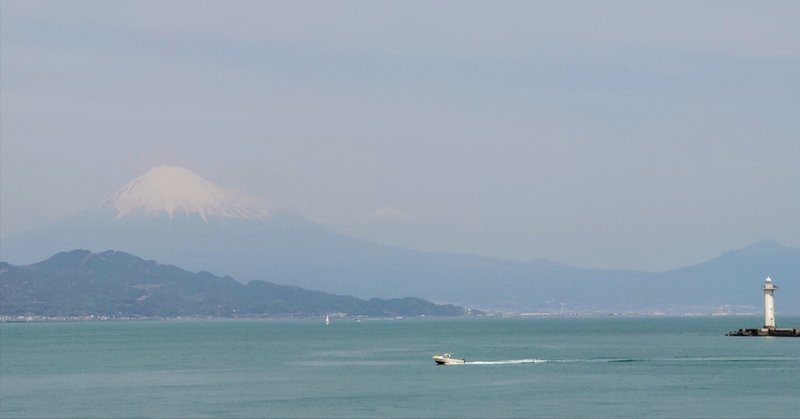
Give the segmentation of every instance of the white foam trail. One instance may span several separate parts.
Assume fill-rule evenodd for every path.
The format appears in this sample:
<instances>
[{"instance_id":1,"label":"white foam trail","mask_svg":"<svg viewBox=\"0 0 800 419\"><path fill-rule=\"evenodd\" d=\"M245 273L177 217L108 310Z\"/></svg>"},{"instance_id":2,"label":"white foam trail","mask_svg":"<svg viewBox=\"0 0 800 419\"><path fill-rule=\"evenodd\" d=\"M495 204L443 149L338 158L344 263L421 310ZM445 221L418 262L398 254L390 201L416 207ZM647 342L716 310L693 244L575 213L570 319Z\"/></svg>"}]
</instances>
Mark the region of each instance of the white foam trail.
<instances>
[{"instance_id":1,"label":"white foam trail","mask_svg":"<svg viewBox=\"0 0 800 419\"><path fill-rule=\"evenodd\" d=\"M641 361L639 360L623 358L621 359L554 359L550 360L546 359L523 359L509 360L487 361L468 361L464 364L473 365L499 365L522 364L556 363L584 363L599 362L603 363L626 362L630 362Z\"/></svg>"},{"instance_id":2,"label":"white foam trail","mask_svg":"<svg viewBox=\"0 0 800 419\"><path fill-rule=\"evenodd\" d=\"M800 358L794 357L751 358L731 357L689 357L685 358L661 358L647 359L625 358L602 358L580 359L523 359L509 360L487 361L468 361L464 364L471 365L500 365L523 364L556 363L619 363L642 362L744 362L767 362L800 360Z\"/></svg>"},{"instance_id":3,"label":"white foam trail","mask_svg":"<svg viewBox=\"0 0 800 419\"><path fill-rule=\"evenodd\" d=\"M517 364L530 364L551 362L550 360L538 359L520 359L516 360L511 360L489 361L468 361L464 364L477 365L494 365Z\"/></svg>"}]
</instances>

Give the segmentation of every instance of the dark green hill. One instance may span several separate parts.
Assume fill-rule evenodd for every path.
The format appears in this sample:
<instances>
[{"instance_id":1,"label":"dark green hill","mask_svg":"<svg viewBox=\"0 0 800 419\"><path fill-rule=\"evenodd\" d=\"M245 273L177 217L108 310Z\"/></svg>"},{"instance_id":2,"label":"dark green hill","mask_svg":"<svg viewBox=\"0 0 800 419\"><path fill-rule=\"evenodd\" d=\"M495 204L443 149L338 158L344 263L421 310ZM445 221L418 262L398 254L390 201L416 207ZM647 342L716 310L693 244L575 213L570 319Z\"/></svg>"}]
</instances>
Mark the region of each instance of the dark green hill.
<instances>
[{"instance_id":1,"label":"dark green hill","mask_svg":"<svg viewBox=\"0 0 800 419\"><path fill-rule=\"evenodd\" d=\"M93 315L123 317L228 316L261 316L316 315L339 312L362 316L455 316L463 314L463 308L450 305L439 305L417 298L365 300L254 280L244 285L230 277L219 277L207 272L193 273L174 266L157 264L123 252L113 251L94 253L84 250L59 253L43 262L25 266L15 266L0 262L0 315L82 316Z\"/></svg>"}]
</instances>

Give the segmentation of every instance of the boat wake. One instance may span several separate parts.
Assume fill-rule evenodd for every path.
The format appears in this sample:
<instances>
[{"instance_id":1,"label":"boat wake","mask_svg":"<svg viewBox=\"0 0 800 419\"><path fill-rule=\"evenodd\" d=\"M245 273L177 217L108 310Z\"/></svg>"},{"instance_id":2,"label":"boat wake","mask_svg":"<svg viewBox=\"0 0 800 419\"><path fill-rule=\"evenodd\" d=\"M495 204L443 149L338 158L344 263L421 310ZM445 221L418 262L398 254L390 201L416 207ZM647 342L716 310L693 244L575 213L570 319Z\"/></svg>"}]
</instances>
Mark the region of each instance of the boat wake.
<instances>
[{"instance_id":1,"label":"boat wake","mask_svg":"<svg viewBox=\"0 0 800 419\"><path fill-rule=\"evenodd\" d=\"M625 358L599 358L577 359L520 359L508 360L486 361L468 361L464 364L471 365L502 365L525 364L562 363L622 363L645 362L658 362L662 363L669 362L698 363L725 363L748 362L785 362L788 360L797 360L800 358L792 357L771 357L767 358L751 357L687 357L685 358L659 358L647 359Z\"/></svg>"},{"instance_id":2,"label":"boat wake","mask_svg":"<svg viewBox=\"0 0 800 419\"><path fill-rule=\"evenodd\" d=\"M494 365L517 364L531 364L540 363L553 362L552 361L540 359L519 359L517 360L511 360L489 361L468 361L464 364L473 365Z\"/></svg>"},{"instance_id":3,"label":"boat wake","mask_svg":"<svg viewBox=\"0 0 800 419\"><path fill-rule=\"evenodd\" d=\"M640 360L623 358L625 359L557 359L553 360L543 359L521 359L509 360L487 361L467 361L466 364L473 365L501 365L524 364L558 363L578 363L601 362L631 362L642 361Z\"/></svg>"}]
</instances>

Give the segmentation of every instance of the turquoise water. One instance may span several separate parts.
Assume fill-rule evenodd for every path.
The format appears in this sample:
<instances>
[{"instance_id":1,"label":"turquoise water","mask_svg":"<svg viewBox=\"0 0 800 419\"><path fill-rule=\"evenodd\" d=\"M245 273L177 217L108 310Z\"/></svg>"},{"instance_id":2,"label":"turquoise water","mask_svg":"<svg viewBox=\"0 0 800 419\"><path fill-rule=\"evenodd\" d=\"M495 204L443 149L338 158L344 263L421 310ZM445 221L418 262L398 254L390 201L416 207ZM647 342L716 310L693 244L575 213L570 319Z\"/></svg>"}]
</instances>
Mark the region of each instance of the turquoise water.
<instances>
[{"instance_id":1,"label":"turquoise water","mask_svg":"<svg viewBox=\"0 0 800 419\"><path fill-rule=\"evenodd\" d=\"M758 325L760 318L720 317L716 318L553 318L507 319L333 321L327 328L320 321L175 321L0 324L0 417L421 417L621 417L798 417L800 413L800 339L725 337L725 331ZM464 366L435 366L430 357L436 351L450 351L470 361ZM800 318L780 320L782 326L800 325Z\"/></svg>"}]
</instances>

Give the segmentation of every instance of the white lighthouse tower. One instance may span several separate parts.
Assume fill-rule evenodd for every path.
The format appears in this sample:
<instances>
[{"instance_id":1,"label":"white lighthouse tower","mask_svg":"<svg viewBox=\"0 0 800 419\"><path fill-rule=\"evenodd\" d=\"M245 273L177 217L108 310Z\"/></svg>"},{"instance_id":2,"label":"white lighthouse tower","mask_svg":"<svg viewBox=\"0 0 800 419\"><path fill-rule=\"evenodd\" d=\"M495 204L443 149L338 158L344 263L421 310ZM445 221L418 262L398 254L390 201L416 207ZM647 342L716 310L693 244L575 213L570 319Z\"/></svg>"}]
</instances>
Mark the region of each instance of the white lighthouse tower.
<instances>
[{"instance_id":1,"label":"white lighthouse tower","mask_svg":"<svg viewBox=\"0 0 800 419\"><path fill-rule=\"evenodd\" d=\"M774 291L778 289L778 286L773 285L771 277L767 277L764 284L763 289L764 291L765 319L764 329L775 329L774 298Z\"/></svg>"}]
</instances>

